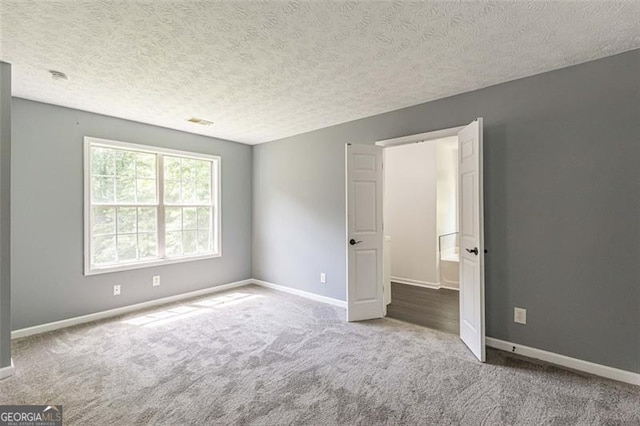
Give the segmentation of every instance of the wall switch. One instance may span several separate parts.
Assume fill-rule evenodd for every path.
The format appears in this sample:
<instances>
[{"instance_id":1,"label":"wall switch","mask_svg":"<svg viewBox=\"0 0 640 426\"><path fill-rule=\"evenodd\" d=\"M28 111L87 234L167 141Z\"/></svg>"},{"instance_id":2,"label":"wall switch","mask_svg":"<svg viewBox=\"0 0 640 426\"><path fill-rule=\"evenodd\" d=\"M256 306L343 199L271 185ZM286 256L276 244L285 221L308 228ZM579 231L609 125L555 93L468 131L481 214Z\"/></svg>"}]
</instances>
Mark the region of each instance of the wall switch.
<instances>
[{"instance_id":1,"label":"wall switch","mask_svg":"<svg viewBox=\"0 0 640 426\"><path fill-rule=\"evenodd\" d=\"M324 273L320 273L320 282L322 283L326 283L326 274Z\"/></svg>"},{"instance_id":2,"label":"wall switch","mask_svg":"<svg viewBox=\"0 0 640 426\"><path fill-rule=\"evenodd\" d=\"M514 322L521 324L526 324L526 309L520 308L514 308Z\"/></svg>"},{"instance_id":3,"label":"wall switch","mask_svg":"<svg viewBox=\"0 0 640 426\"><path fill-rule=\"evenodd\" d=\"M158 275L154 276L153 275L152 283L153 287L161 285L160 284L160 276Z\"/></svg>"},{"instance_id":4,"label":"wall switch","mask_svg":"<svg viewBox=\"0 0 640 426\"><path fill-rule=\"evenodd\" d=\"M121 291L121 286L119 285L114 285L113 288L113 292L114 296L120 295Z\"/></svg>"}]
</instances>

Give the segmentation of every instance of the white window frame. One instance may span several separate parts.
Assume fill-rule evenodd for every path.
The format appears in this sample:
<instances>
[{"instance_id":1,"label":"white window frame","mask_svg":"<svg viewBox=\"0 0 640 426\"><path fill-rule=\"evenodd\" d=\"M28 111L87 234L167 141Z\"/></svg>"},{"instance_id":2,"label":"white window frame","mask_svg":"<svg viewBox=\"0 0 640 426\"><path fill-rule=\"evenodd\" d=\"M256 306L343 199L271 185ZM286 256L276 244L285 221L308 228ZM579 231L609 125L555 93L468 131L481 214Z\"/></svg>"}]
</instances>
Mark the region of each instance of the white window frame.
<instances>
[{"instance_id":1,"label":"white window frame","mask_svg":"<svg viewBox=\"0 0 640 426\"><path fill-rule=\"evenodd\" d=\"M86 136L84 142L84 275L92 275L136 269L222 257L221 230L221 157L219 156L131 143L104 139ZM164 253L164 234L161 239L161 233L164 233L164 177L163 156L166 155L187 158L212 161L212 209L213 253L200 254L177 257L153 259L102 267L91 267L91 206L91 147L95 145L111 148L130 150L158 155L156 166L156 187L158 200L157 211L157 235L158 253Z\"/></svg>"}]
</instances>

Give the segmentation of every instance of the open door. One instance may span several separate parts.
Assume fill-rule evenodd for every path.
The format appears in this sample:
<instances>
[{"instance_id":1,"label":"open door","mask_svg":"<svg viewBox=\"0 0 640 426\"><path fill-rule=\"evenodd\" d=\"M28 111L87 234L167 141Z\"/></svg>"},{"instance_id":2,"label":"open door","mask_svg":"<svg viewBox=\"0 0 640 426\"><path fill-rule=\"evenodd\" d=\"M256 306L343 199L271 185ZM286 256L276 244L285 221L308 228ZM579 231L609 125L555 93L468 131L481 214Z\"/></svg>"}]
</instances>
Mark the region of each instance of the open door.
<instances>
[{"instance_id":1,"label":"open door","mask_svg":"<svg viewBox=\"0 0 640 426\"><path fill-rule=\"evenodd\" d=\"M346 156L347 256L347 321L354 321L371 319L383 317L383 254L384 238L382 226L383 192L382 147L363 145L346 145Z\"/></svg>"},{"instance_id":2,"label":"open door","mask_svg":"<svg viewBox=\"0 0 640 426\"><path fill-rule=\"evenodd\" d=\"M482 118L478 118L459 132L459 191L460 195L459 206L460 222L459 226L460 238L460 265L459 281L460 291L459 297L460 309L460 336L463 341L480 361L485 362L486 354L485 344L484 281L484 233L483 210L483 182L482 169L483 165L482 144L483 123Z\"/></svg>"}]
</instances>

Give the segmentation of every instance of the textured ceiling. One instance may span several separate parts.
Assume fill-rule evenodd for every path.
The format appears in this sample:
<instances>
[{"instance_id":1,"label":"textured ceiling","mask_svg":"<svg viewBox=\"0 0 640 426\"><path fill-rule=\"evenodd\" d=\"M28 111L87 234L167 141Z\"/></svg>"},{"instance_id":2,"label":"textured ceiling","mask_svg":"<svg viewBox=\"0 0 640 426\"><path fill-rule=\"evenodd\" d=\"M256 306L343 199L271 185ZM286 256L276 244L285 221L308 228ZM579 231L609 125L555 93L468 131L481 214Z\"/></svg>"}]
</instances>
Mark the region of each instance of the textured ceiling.
<instances>
[{"instance_id":1,"label":"textured ceiling","mask_svg":"<svg viewBox=\"0 0 640 426\"><path fill-rule=\"evenodd\" d=\"M14 65L13 95L245 143L264 142L582 62L640 47L640 2L498 2L494 3L332 2L89 1L0 1L0 58ZM193 116L216 122L214 126L202 127L185 121ZM70 76L68 81L53 81L47 70L61 70Z\"/></svg>"}]
</instances>

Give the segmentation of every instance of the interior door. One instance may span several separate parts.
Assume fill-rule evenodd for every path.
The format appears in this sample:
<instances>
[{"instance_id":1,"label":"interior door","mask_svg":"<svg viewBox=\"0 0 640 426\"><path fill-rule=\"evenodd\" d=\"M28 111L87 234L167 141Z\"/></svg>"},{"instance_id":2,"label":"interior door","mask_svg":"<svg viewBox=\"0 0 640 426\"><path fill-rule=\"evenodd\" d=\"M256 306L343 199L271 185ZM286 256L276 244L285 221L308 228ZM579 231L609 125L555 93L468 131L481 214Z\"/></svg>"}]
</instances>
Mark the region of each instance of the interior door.
<instances>
[{"instance_id":1,"label":"interior door","mask_svg":"<svg viewBox=\"0 0 640 426\"><path fill-rule=\"evenodd\" d=\"M460 230L460 273L459 277L460 289L459 295L460 311L460 336L463 341L480 361L484 362L486 355L485 345L484 284L483 183L482 168L483 164L482 145L482 135L483 131L482 118L478 118L459 132L459 158Z\"/></svg>"},{"instance_id":2,"label":"interior door","mask_svg":"<svg viewBox=\"0 0 640 426\"><path fill-rule=\"evenodd\" d=\"M383 202L382 147L366 145L346 145L346 171L347 241L347 321L364 320L383 317L383 241L382 216Z\"/></svg>"}]
</instances>

